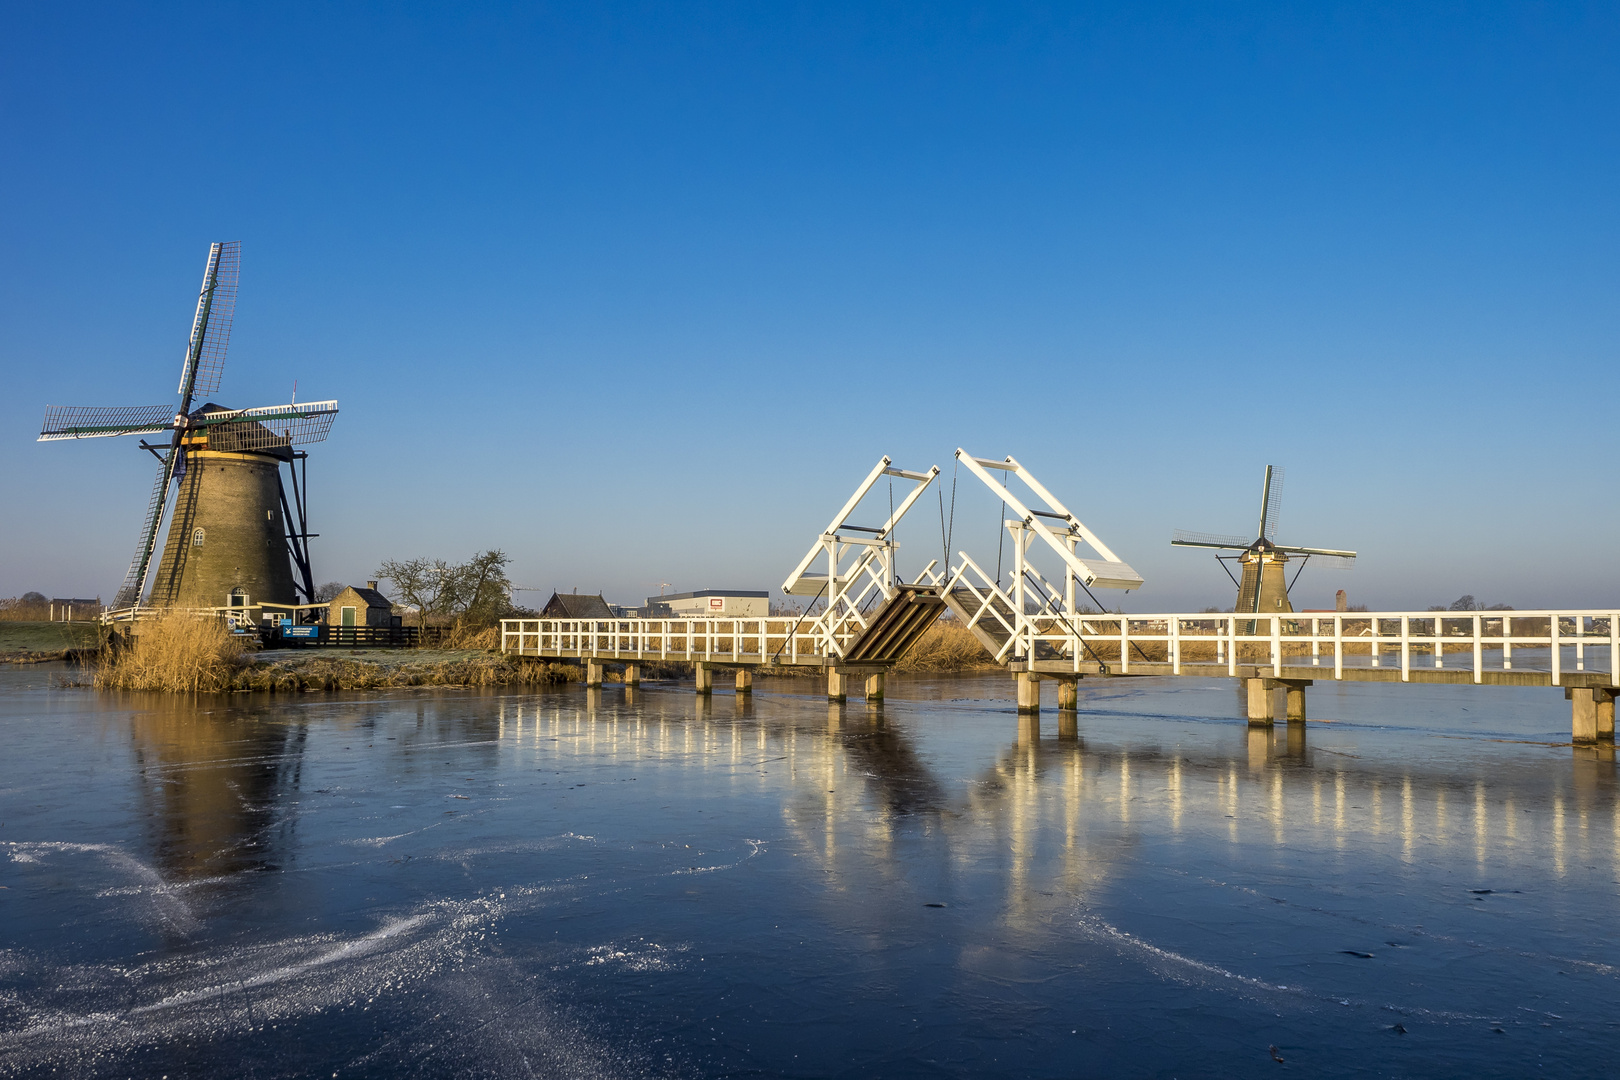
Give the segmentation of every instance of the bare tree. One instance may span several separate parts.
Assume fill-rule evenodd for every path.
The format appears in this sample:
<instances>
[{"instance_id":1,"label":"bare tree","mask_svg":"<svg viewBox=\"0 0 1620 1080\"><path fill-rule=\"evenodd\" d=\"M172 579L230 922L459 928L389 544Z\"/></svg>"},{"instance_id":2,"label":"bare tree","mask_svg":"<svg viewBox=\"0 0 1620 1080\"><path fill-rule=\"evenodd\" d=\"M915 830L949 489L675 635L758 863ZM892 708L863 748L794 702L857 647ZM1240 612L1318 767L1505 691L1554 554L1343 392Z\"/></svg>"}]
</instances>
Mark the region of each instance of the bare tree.
<instances>
[{"instance_id":1,"label":"bare tree","mask_svg":"<svg viewBox=\"0 0 1620 1080\"><path fill-rule=\"evenodd\" d=\"M475 556L465 563L453 564L441 559L386 560L379 567L375 574L392 582L396 595L417 609L419 628L429 616L460 619L477 626L491 625L511 610L510 594L511 584L505 570L511 559L498 549L491 549Z\"/></svg>"},{"instance_id":2,"label":"bare tree","mask_svg":"<svg viewBox=\"0 0 1620 1080\"><path fill-rule=\"evenodd\" d=\"M315 602L329 602L335 599L348 587L341 582L332 581L322 584L317 588L314 599Z\"/></svg>"},{"instance_id":3,"label":"bare tree","mask_svg":"<svg viewBox=\"0 0 1620 1080\"><path fill-rule=\"evenodd\" d=\"M442 560L416 559L405 560L385 560L375 572L377 578L392 581L394 592L417 611L419 628L425 626L426 619L431 615L448 614L456 591L456 568Z\"/></svg>"}]
</instances>

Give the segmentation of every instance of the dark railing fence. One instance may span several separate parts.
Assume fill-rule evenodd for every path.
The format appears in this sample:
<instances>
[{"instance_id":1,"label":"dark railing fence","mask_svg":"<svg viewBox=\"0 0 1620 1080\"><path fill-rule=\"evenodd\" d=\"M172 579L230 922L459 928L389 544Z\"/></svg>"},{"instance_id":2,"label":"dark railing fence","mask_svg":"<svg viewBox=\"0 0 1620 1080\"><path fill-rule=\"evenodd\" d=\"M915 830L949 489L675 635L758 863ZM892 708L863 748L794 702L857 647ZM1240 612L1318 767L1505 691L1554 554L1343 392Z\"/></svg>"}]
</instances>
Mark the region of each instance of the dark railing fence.
<instances>
[{"instance_id":1,"label":"dark railing fence","mask_svg":"<svg viewBox=\"0 0 1620 1080\"><path fill-rule=\"evenodd\" d=\"M380 627L319 625L315 626L269 627L260 631L266 645L272 647L342 647L375 646L402 647L440 644L448 636L450 628L438 626L419 627L409 626Z\"/></svg>"}]
</instances>

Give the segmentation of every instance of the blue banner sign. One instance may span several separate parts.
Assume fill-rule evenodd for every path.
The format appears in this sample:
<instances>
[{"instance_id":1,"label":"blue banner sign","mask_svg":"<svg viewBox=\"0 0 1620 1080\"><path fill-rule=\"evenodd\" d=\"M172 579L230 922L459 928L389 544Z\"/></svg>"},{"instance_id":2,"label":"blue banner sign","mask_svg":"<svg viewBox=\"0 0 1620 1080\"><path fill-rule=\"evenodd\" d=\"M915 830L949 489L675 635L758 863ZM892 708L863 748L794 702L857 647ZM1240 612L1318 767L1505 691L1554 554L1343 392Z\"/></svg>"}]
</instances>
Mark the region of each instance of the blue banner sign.
<instances>
[{"instance_id":1,"label":"blue banner sign","mask_svg":"<svg viewBox=\"0 0 1620 1080\"><path fill-rule=\"evenodd\" d=\"M316 639L319 635L319 627L314 625L304 626L295 626L283 625L281 629L282 636L289 638Z\"/></svg>"}]
</instances>

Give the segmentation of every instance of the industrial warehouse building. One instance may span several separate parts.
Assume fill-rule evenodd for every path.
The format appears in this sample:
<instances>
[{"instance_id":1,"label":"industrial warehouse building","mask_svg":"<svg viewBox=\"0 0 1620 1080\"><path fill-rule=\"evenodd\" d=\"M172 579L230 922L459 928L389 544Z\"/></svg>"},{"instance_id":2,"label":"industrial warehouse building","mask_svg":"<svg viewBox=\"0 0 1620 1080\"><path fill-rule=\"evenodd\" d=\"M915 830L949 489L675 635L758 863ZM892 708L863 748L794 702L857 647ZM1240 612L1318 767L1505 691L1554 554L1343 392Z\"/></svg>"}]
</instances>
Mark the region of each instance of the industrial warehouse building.
<instances>
[{"instance_id":1,"label":"industrial warehouse building","mask_svg":"<svg viewBox=\"0 0 1620 1080\"><path fill-rule=\"evenodd\" d=\"M688 618L711 617L738 618L763 618L769 614L769 591L717 590L711 589L648 598L644 613L647 618Z\"/></svg>"}]
</instances>

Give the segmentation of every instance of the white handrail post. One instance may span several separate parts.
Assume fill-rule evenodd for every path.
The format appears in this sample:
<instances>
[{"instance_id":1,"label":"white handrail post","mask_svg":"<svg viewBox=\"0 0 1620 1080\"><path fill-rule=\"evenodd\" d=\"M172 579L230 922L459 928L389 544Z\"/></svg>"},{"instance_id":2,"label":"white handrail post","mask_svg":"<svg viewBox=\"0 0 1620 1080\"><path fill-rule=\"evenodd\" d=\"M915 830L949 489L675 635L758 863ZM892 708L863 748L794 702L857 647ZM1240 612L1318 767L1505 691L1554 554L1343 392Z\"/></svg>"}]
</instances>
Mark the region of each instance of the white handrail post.
<instances>
[{"instance_id":1,"label":"white handrail post","mask_svg":"<svg viewBox=\"0 0 1620 1080\"><path fill-rule=\"evenodd\" d=\"M1553 686L1561 685L1561 663L1560 622L1557 612L1552 612L1549 618L1550 645L1551 651L1551 682Z\"/></svg>"},{"instance_id":2,"label":"white handrail post","mask_svg":"<svg viewBox=\"0 0 1620 1080\"><path fill-rule=\"evenodd\" d=\"M1473 617L1473 682L1477 684L1482 683L1483 653L1483 617L1476 613Z\"/></svg>"},{"instance_id":3,"label":"white handrail post","mask_svg":"<svg viewBox=\"0 0 1620 1080\"><path fill-rule=\"evenodd\" d=\"M1379 646L1380 620L1374 615L1369 618L1369 624L1371 667L1381 667L1381 659Z\"/></svg>"},{"instance_id":4,"label":"white handrail post","mask_svg":"<svg viewBox=\"0 0 1620 1080\"><path fill-rule=\"evenodd\" d=\"M1236 621L1235 616L1227 616L1226 620L1227 628L1228 645L1227 649L1228 673L1230 677L1237 677L1237 652Z\"/></svg>"},{"instance_id":5,"label":"white handrail post","mask_svg":"<svg viewBox=\"0 0 1620 1080\"><path fill-rule=\"evenodd\" d=\"M1400 618L1401 630L1401 673L1403 682L1409 681L1410 673L1410 617L1403 614Z\"/></svg>"},{"instance_id":6,"label":"white handrail post","mask_svg":"<svg viewBox=\"0 0 1620 1080\"><path fill-rule=\"evenodd\" d=\"M1584 629L1585 617L1577 613L1574 618L1574 625L1576 641L1576 671L1584 671Z\"/></svg>"},{"instance_id":7,"label":"white handrail post","mask_svg":"<svg viewBox=\"0 0 1620 1080\"><path fill-rule=\"evenodd\" d=\"M1336 614L1334 618L1334 634L1335 680L1343 680L1343 616Z\"/></svg>"},{"instance_id":8,"label":"white handrail post","mask_svg":"<svg viewBox=\"0 0 1620 1080\"><path fill-rule=\"evenodd\" d=\"M1434 619L1434 647L1433 666L1438 669L1443 667L1443 618L1437 613Z\"/></svg>"},{"instance_id":9,"label":"white handrail post","mask_svg":"<svg viewBox=\"0 0 1620 1080\"><path fill-rule=\"evenodd\" d=\"M1314 616L1311 621L1311 644L1312 666L1320 666L1320 619Z\"/></svg>"},{"instance_id":10,"label":"white handrail post","mask_svg":"<svg viewBox=\"0 0 1620 1080\"><path fill-rule=\"evenodd\" d=\"M1128 627L1128 616L1122 613L1119 618L1121 650L1121 673L1128 673L1129 665L1128 646L1129 642Z\"/></svg>"},{"instance_id":11,"label":"white handrail post","mask_svg":"<svg viewBox=\"0 0 1620 1080\"><path fill-rule=\"evenodd\" d=\"M1607 615L1610 634L1610 668L1609 672L1611 685L1617 685L1617 675L1620 675L1620 619L1616 612L1610 611Z\"/></svg>"},{"instance_id":12,"label":"white handrail post","mask_svg":"<svg viewBox=\"0 0 1620 1080\"><path fill-rule=\"evenodd\" d=\"M1271 639L1273 670L1275 677L1281 677L1283 664L1282 660L1281 621L1280 616L1274 614L1269 617L1271 621Z\"/></svg>"},{"instance_id":13,"label":"white handrail post","mask_svg":"<svg viewBox=\"0 0 1620 1080\"><path fill-rule=\"evenodd\" d=\"M1170 645L1172 669L1172 674L1180 676L1181 672L1180 627L1180 619L1176 616L1171 616L1169 629L1170 635Z\"/></svg>"}]
</instances>

